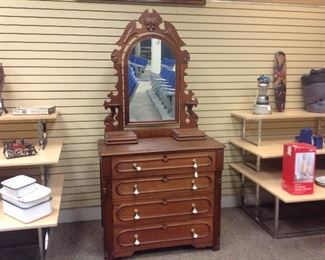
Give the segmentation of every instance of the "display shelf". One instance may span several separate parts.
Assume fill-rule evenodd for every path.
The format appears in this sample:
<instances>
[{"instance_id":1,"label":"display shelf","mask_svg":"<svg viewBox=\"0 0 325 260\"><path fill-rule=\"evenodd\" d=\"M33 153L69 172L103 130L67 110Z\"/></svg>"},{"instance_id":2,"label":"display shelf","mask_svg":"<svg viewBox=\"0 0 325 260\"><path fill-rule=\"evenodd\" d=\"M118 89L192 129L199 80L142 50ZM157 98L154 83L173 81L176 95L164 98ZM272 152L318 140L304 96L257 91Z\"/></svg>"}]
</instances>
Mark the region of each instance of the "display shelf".
<instances>
[{"instance_id":1,"label":"display shelf","mask_svg":"<svg viewBox=\"0 0 325 260\"><path fill-rule=\"evenodd\" d=\"M31 122L44 121L42 120L49 121L54 120L57 118L58 114L58 112L56 112L52 114L40 115L14 115L11 113L4 114L1 116L0 117L0 123L4 123L13 122L11 123L18 122Z\"/></svg>"},{"instance_id":2,"label":"display shelf","mask_svg":"<svg viewBox=\"0 0 325 260\"><path fill-rule=\"evenodd\" d=\"M231 163L230 166L232 168L252 181L282 201L286 203L295 203L316 201L325 200L325 188L318 185L314 184L314 190L313 194L303 195L291 195L281 187L281 177L282 175L280 170L274 169L261 170L260 172L257 172L248 166L242 163ZM325 170L316 170L316 175L320 176L321 175L325 175Z\"/></svg>"},{"instance_id":3,"label":"display shelf","mask_svg":"<svg viewBox=\"0 0 325 260\"><path fill-rule=\"evenodd\" d=\"M45 217L35 221L31 223L23 223L3 213L2 200L0 200L0 232L9 231L21 230L28 229L35 229L47 227L52 227L57 226L58 222L60 207L62 192L64 179L64 175L61 174L57 175L50 175L48 185L52 190L51 197L52 195L52 213Z\"/></svg>"},{"instance_id":4,"label":"display shelf","mask_svg":"<svg viewBox=\"0 0 325 260\"><path fill-rule=\"evenodd\" d=\"M2 152L0 155L0 167L15 167L26 166L45 165L56 164L58 163L63 144L63 139L57 138L59 139L49 139L45 150L38 149L37 154L33 156L19 157L18 158L6 159ZM0 150L3 150L3 147L0 146Z\"/></svg>"},{"instance_id":5,"label":"display shelf","mask_svg":"<svg viewBox=\"0 0 325 260\"><path fill-rule=\"evenodd\" d=\"M260 115L254 114L251 112L235 111L231 113L232 116L238 118L245 120L255 121L262 120L279 120L296 119L321 118L325 118L325 113L316 113L308 112L304 110L287 110L289 111L279 112L272 112L272 114L266 115Z\"/></svg>"},{"instance_id":6,"label":"display shelf","mask_svg":"<svg viewBox=\"0 0 325 260\"><path fill-rule=\"evenodd\" d=\"M58 112L56 112L52 114L38 115L14 115L10 113L5 114L1 116L0 117L0 124L3 123L8 123L29 122L37 122L38 126L37 125L38 133L38 142L40 147L44 150L46 146L48 141L47 139L47 135L46 130L47 130L46 123L48 121L54 120L58 117Z\"/></svg>"},{"instance_id":7,"label":"display shelf","mask_svg":"<svg viewBox=\"0 0 325 260\"><path fill-rule=\"evenodd\" d=\"M260 157L261 159L280 158L283 156L283 146L286 142L287 143L293 142L293 140L287 140L289 139L281 140L268 140L262 141L260 146L257 146L244 140L240 138L236 138L238 139L233 139L229 141L233 145L238 147L255 155ZM325 148L321 149L317 149L316 152L317 155L325 154Z\"/></svg>"},{"instance_id":8,"label":"display shelf","mask_svg":"<svg viewBox=\"0 0 325 260\"><path fill-rule=\"evenodd\" d=\"M55 120L58 116L58 112L47 115L12 115L11 113L0 115L0 123L16 123L37 122L38 126L37 128L38 132L38 143L33 145L38 149L36 155L7 159L2 152L0 155L0 168L8 168L10 167L17 168L29 166L39 166L44 175L42 181L46 185L52 189L52 214L28 224L19 221L3 213L2 202L0 200L0 232L11 231L15 231L29 229L38 229L38 236L40 256L41 260L45 259L46 244L44 241L44 232L51 227L57 226L61 200L64 179L64 175L53 175L49 176L47 166L58 163L63 144L63 139L57 138L47 139L46 126L47 121ZM0 150L4 150L2 146L0 146Z\"/></svg>"},{"instance_id":9,"label":"display shelf","mask_svg":"<svg viewBox=\"0 0 325 260\"><path fill-rule=\"evenodd\" d=\"M322 121L325 117L325 113L312 113L301 110L291 110L283 112L274 112L270 115L257 115L250 112L235 112L231 113L232 116L242 121L242 137L230 140L230 144L241 149L243 158L243 163L231 163L230 168L241 175L241 207L260 225L275 238L291 237L293 236L324 232L324 230L318 230L311 232L307 231L286 233L280 233L279 223L280 215L280 201L287 203L299 203L321 201L325 201L325 188L315 184L313 194L305 195L292 195L283 189L281 184L282 180L281 167L281 162L266 168L267 163L262 163L262 159L283 158L283 147L285 143L295 142L293 140L272 138L267 140L262 140L262 122L272 121L287 122L288 119L302 120L307 119L314 119L318 121L317 134L321 134ZM274 197L274 227L271 229L261 217L261 200L260 187ZM255 205L247 205L246 199L247 195L245 189L245 180L248 179L256 184L255 197ZM246 122L257 122L256 137L246 135ZM316 175L325 175L325 170L316 169ZM316 150L317 155L325 154L325 148ZM256 158L255 164L252 163L250 155L248 158L247 154L254 155ZM250 206L254 208L252 212Z\"/></svg>"},{"instance_id":10,"label":"display shelf","mask_svg":"<svg viewBox=\"0 0 325 260\"><path fill-rule=\"evenodd\" d=\"M260 146L262 143L262 122L267 121L277 120L300 119L298 120L307 119L317 119L318 121L317 133L320 134L321 132L321 122L325 117L325 113L313 113L302 110L291 110L283 112L273 112L269 115L258 115L251 112L243 112L241 111L237 112L233 112L230 114L234 117L242 120L243 127L242 128L242 138L246 141L255 145ZM251 139L247 137L246 132L246 125L247 121L257 122L257 133L256 135L257 141Z\"/></svg>"}]
</instances>

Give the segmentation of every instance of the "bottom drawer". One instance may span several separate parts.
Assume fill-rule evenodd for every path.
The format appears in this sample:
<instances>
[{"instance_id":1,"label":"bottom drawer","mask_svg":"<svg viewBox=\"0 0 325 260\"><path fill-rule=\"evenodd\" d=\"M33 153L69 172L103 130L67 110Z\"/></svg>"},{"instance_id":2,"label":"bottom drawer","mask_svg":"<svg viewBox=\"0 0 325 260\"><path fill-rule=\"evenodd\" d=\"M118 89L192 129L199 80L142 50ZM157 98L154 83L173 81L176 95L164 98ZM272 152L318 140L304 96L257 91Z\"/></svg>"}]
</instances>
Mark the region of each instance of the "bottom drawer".
<instances>
[{"instance_id":1,"label":"bottom drawer","mask_svg":"<svg viewBox=\"0 0 325 260\"><path fill-rule=\"evenodd\" d=\"M133 251L163 247L182 245L192 245L198 247L203 247L212 246L213 240L213 218L208 218L204 219L200 219L180 222L172 222L136 227L122 228L124 227L115 227L114 232L114 251L116 256L122 256L128 252Z\"/></svg>"}]
</instances>

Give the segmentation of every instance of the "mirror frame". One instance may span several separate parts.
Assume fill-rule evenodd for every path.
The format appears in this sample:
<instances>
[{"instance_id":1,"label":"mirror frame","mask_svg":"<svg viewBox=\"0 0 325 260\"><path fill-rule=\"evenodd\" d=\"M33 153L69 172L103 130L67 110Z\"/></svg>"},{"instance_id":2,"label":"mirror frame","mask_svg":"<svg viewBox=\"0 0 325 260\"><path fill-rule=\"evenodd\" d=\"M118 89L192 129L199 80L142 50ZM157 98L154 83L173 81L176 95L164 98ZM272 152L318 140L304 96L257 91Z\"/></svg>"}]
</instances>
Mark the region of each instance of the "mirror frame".
<instances>
[{"instance_id":1,"label":"mirror frame","mask_svg":"<svg viewBox=\"0 0 325 260\"><path fill-rule=\"evenodd\" d=\"M103 106L110 111L104 120L105 128L105 135L111 131L123 131L126 126L138 126L151 124L160 125L164 125L172 123L177 123L176 127L183 128L197 128L198 117L192 108L198 106L198 102L191 90L186 90L187 85L184 78L186 74L185 71L187 68L190 56L187 50L180 49L186 45L179 36L173 24L167 21L163 21L158 12L154 10L150 13L148 9L141 14L138 20L134 20L128 23L121 37L116 44L120 47L112 52L111 59L118 78L117 82L115 86L116 91L109 92ZM140 123L133 123L128 122L125 108L127 99L125 96L127 77L128 56L134 44L140 40L146 38L157 38L167 43L174 53L176 64L176 89L177 94L175 112L175 121L160 121ZM175 124L172 126L175 128Z\"/></svg>"}]
</instances>

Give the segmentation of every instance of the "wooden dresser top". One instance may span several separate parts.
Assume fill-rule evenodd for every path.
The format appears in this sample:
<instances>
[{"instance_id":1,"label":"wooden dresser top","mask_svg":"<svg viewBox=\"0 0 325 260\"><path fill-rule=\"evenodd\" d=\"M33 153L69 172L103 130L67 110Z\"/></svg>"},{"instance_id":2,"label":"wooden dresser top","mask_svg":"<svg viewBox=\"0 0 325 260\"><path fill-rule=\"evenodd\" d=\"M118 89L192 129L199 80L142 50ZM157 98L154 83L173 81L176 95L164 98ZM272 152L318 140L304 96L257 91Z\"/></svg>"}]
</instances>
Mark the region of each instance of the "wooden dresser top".
<instances>
[{"instance_id":1,"label":"wooden dresser top","mask_svg":"<svg viewBox=\"0 0 325 260\"><path fill-rule=\"evenodd\" d=\"M137 144L126 144L110 145L106 145L102 139L98 143L98 150L100 156L109 156L118 155L135 154L143 153L162 152L185 151L201 150L206 149L224 149L224 145L221 143L210 137L208 137L204 140L182 141L177 141L170 137L157 137L153 138L141 138Z\"/></svg>"}]
</instances>

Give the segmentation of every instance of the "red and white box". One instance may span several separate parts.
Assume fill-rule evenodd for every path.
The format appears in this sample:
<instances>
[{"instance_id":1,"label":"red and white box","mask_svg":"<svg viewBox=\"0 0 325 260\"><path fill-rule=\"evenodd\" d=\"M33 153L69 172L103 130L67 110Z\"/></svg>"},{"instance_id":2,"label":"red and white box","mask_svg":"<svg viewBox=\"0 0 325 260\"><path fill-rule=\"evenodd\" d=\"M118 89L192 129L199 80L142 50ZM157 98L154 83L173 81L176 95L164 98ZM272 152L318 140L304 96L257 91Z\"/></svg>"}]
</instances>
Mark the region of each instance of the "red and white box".
<instances>
[{"instance_id":1,"label":"red and white box","mask_svg":"<svg viewBox=\"0 0 325 260\"><path fill-rule=\"evenodd\" d=\"M291 194L295 195L312 194L313 192L314 181L315 173L315 158L316 148L312 145L304 143L289 143L284 145L284 149L282 171L282 188Z\"/></svg>"}]
</instances>

